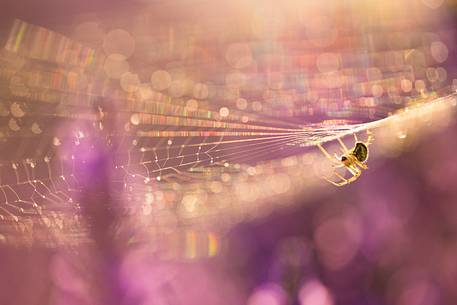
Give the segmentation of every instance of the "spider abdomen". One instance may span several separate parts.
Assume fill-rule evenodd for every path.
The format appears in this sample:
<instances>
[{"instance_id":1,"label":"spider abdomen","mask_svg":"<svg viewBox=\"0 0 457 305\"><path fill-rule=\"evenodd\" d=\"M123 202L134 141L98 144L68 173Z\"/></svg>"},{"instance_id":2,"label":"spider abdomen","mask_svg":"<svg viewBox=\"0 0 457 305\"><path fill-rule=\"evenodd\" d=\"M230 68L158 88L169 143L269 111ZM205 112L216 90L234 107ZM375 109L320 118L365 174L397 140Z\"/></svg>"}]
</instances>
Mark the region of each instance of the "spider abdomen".
<instances>
[{"instance_id":1,"label":"spider abdomen","mask_svg":"<svg viewBox=\"0 0 457 305\"><path fill-rule=\"evenodd\" d=\"M368 156L368 149L366 145L364 143L358 142L355 146L352 153L357 159L358 161L363 162L367 160Z\"/></svg>"}]
</instances>

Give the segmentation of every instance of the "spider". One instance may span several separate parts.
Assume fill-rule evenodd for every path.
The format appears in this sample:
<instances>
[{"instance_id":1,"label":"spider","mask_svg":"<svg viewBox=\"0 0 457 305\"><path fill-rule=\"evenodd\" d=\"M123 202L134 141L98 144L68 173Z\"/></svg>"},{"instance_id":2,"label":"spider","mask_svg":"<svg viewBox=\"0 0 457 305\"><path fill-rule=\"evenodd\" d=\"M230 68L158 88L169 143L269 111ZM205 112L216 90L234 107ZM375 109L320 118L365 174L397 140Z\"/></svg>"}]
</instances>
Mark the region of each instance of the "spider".
<instances>
[{"instance_id":1,"label":"spider","mask_svg":"<svg viewBox=\"0 0 457 305\"><path fill-rule=\"evenodd\" d=\"M334 165L333 167L336 168L344 167L350 172L352 176L350 178L346 178L335 170L334 169L333 174L342 180L340 182L336 182L326 177L322 177L332 184L339 187L353 182L358 179L362 172L364 170L368 169L367 165L365 164L368 158L368 147L374 139L374 137L371 131L367 130L367 138L365 142L359 141L356 134L353 134L355 141L355 145L350 151L346 146L343 141L339 138L337 139L341 147L343 155L339 157L335 154L333 158L322 145L318 144L318 146L321 151Z\"/></svg>"}]
</instances>

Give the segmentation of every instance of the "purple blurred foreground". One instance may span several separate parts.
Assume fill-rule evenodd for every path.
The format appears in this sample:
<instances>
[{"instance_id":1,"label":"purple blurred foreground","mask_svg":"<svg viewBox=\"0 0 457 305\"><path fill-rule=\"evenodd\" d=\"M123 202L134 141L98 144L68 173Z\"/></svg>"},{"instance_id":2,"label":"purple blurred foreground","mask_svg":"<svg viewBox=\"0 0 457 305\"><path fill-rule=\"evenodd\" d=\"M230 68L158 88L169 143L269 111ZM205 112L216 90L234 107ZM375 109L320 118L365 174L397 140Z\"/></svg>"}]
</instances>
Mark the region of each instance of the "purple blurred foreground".
<instances>
[{"instance_id":1,"label":"purple blurred foreground","mask_svg":"<svg viewBox=\"0 0 457 305\"><path fill-rule=\"evenodd\" d=\"M457 300L455 288L457 277L457 192L455 181L457 174L457 162L454 155L457 150L457 127L455 123L434 136L423 139L408 152L396 158L376 160L370 164L370 169L361 180L343 189L337 189L312 202L307 202L297 208L277 212L264 219L240 224L229 233L227 250L217 258L195 261L191 263L160 260L138 247L128 251L122 263L116 261L115 248L111 254L95 249L74 249L74 254L61 254L59 250L51 250L38 246L24 249L0 246L0 304L99 304L90 299L77 299L82 291L110 300L110 304L360 304L402 304L411 305L434 304L454 304ZM116 284L91 280L100 276L94 270L103 272L102 281L112 280ZM120 266L115 273L108 270L111 266ZM89 252L92 257L83 257Z\"/></svg>"}]
</instances>

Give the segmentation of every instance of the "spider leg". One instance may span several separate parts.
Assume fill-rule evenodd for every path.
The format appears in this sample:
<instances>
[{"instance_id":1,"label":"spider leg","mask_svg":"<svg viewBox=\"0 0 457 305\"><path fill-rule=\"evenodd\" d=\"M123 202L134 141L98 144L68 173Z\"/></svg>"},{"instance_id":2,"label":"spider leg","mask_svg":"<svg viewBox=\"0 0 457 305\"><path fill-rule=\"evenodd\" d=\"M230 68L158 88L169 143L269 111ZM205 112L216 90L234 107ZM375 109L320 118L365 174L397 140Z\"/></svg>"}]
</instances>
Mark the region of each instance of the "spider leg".
<instances>
[{"instance_id":1,"label":"spider leg","mask_svg":"<svg viewBox=\"0 0 457 305\"><path fill-rule=\"evenodd\" d=\"M360 142L358 140L357 134L355 133L353 134L355 143L356 143Z\"/></svg>"},{"instance_id":2,"label":"spider leg","mask_svg":"<svg viewBox=\"0 0 457 305\"><path fill-rule=\"evenodd\" d=\"M364 170L368 169L368 166L365 164L357 160L353 161L355 162L355 164Z\"/></svg>"},{"instance_id":3,"label":"spider leg","mask_svg":"<svg viewBox=\"0 0 457 305\"><path fill-rule=\"evenodd\" d=\"M341 163L341 162L337 156L333 157L332 157L322 145L319 144L317 145L326 158L330 160L333 164L334 162L333 167L335 168L344 167L345 165ZM322 176L323 179L332 184L336 186L341 186L345 184L347 183L343 181L341 182L336 182L324 176ZM333 174L338 176L345 180L344 177L343 177L336 172L334 170Z\"/></svg>"},{"instance_id":4,"label":"spider leg","mask_svg":"<svg viewBox=\"0 0 457 305\"><path fill-rule=\"evenodd\" d=\"M347 181L347 179L343 176L340 174L336 172L334 173L336 177L337 176L339 178L344 181Z\"/></svg>"},{"instance_id":5,"label":"spider leg","mask_svg":"<svg viewBox=\"0 0 457 305\"><path fill-rule=\"evenodd\" d=\"M335 156L336 157L332 157L322 145L318 144L317 145L318 147L321 151L327 158L328 159L333 163L338 164L336 165L341 165L341 161Z\"/></svg>"},{"instance_id":6,"label":"spider leg","mask_svg":"<svg viewBox=\"0 0 457 305\"><path fill-rule=\"evenodd\" d=\"M343 185L346 184L344 181L340 182L337 182L333 181L330 179L326 177L323 177L323 179L324 179L328 182L336 186L338 186L338 187Z\"/></svg>"},{"instance_id":7,"label":"spider leg","mask_svg":"<svg viewBox=\"0 0 457 305\"><path fill-rule=\"evenodd\" d=\"M347 184L351 182L350 181L340 174L335 172L334 174L339 178L340 178L340 182L334 182L333 184L337 186L342 186Z\"/></svg>"},{"instance_id":8,"label":"spider leg","mask_svg":"<svg viewBox=\"0 0 457 305\"><path fill-rule=\"evenodd\" d=\"M339 187L347 184L351 182L339 173L335 171L334 170L333 175L339 178L341 180L338 182L336 182L324 176L322 178L334 185ZM352 168L346 167L346 168L353 176L356 175Z\"/></svg>"},{"instance_id":9,"label":"spider leg","mask_svg":"<svg viewBox=\"0 0 457 305\"><path fill-rule=\"evenodd\" d=\"M357 174L357 172L361 171L356 167L354 166L347 166L346 168L353 176Z\"/></svg>"},{"instance_id":10,"label":"spider leg","mask_svg":"<svg viewBox=\"0 0 457 305\"><path fill-rule=\"evenodd\" d=\"M370 146L368 145L372 144L373 140L374 140L374 136L372 132L371 131L367 129L366 131L367 135L367 139L365 143L366 146Z\"/></svg>"},{"instance_id":11,"label":"spider leg","mask_svg":"<svg viewBox=\"0 0 457 305\"><path fill-rule=\"evenodd\" d=\"M361 173L361 170L357 170L356 172L355 170L355 173L351 178L347 179L347 183L350 183L356 180L360 177Z\"/></svg>"},{"instance_id":12,"label":"spider leg","mask_svg":"<svg viewBox=\"0 0 457 305\"><path fill-rule=\"evenodd\" d=\"M342 138L339 138L337 139L340 144L342 148L343 153L345 154L349 153L349 151L345 144L344 143L341 139Z\"/></svg>"},{"instance_id":13,"label":"spider leg","mask_svg":"<svg viewBox=\"0 0 457 305\"><path fill-rule=\"evenodd\" d=\"M343 181L337 182L336 182L325 176L322 176L323 179L332 184L336 186L341 186L345 184L346 184L346 179L341 175L338 172L334 171L333 170L332 176L336 176Z\"/></svg>"},{"instance_id":14,"label":"spider leg","mask_svg":"<svg viewBox=\"0 0 457 305\"><path fill-rule=\"evenodd\" d=\"M345 178L344 176L337 172L333 172L335 173L333 174L341 180L340 182L336 182L324 177L324 179L336 186L341 186L352 183L353 182L359 178L362 172L360 169L355 166L349 166L345 168L352 174L352 177L348 178Z\"/></svg>"}]
</instances>

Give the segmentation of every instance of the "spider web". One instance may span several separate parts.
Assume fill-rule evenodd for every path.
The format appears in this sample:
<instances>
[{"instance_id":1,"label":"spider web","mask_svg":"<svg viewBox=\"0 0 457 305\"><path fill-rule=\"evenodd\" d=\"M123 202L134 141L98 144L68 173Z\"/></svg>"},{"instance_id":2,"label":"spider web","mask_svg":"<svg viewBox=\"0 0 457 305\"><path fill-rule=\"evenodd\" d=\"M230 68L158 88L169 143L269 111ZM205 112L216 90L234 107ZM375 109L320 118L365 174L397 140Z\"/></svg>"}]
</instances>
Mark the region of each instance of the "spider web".
<instances>
[{"instance_id":1,"label":"spider web","mask_svg":"<svg viewBox=\"0 0 457 305\"><path fill-rule=\"evenodd\" d=\"M216 105L202 103L201 108L190 107L166 93L148 91L147 99L121 90L104 74L103 65L106 59L102 53L49 30L16 20L0 57L0 78L4 92L0 112L3 126L0 130L2 160L0 167L0 238L9 242L77 243L88 240L88 223L81 205L88 186L97 175L107 178L111 195L123 204L109 208L119 209L121 214L152 232L168 231L173 228L223 225L227 227L249 217L257 217L278 207L274 200L307 192L309 196L326 186L319 175L326 158L316 153L314 146L369 129L386 129L407 126L413 122L430 120L431 116L449 112L449 108L456 105L455 93L448 96L449 88L419 93L415 99L407 98L409 105L392 103L383 108L352 106L339 110L338 114L357 111L368 118L353 120L347 118L325 119L317 123L303 124L300 116L281 116L282 112L266 107L260 111L233 109L228 112ZM101 159L108 160L103 173L90 168ZM33 46L32 41L47 36L47 45ZM187 237L195 243L195 231L186 231Z\"/></svg>"}]
</instances>

